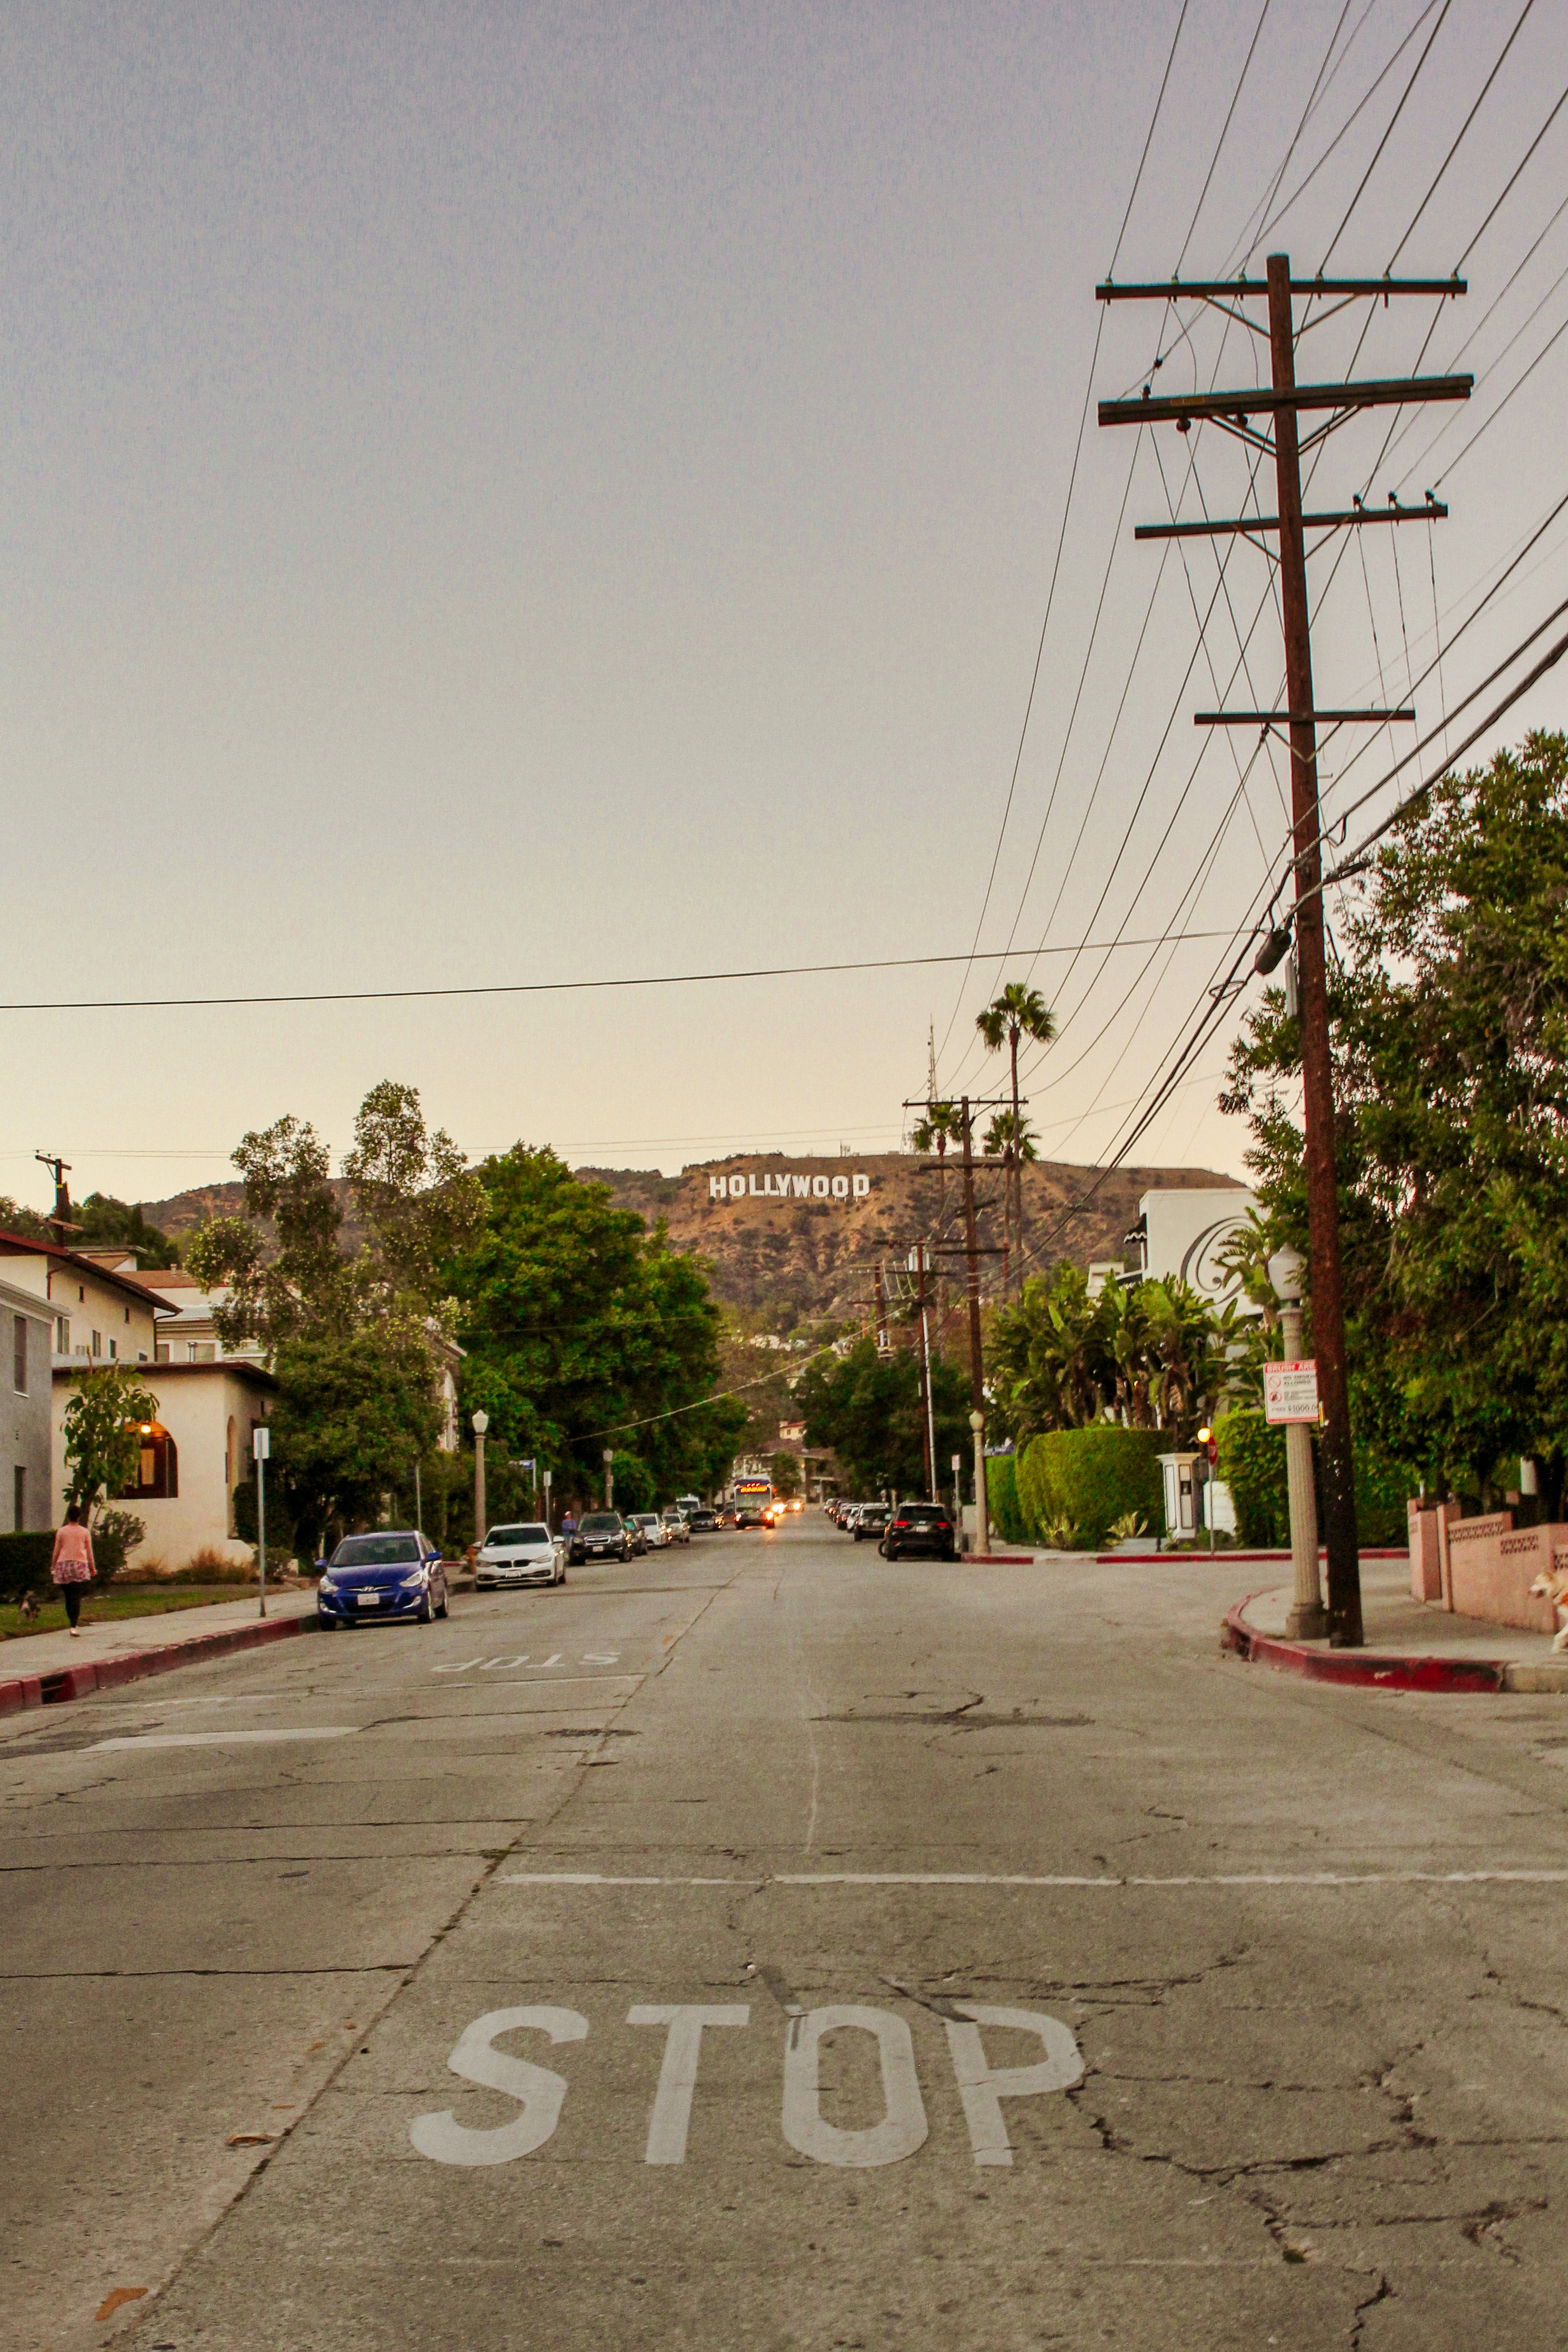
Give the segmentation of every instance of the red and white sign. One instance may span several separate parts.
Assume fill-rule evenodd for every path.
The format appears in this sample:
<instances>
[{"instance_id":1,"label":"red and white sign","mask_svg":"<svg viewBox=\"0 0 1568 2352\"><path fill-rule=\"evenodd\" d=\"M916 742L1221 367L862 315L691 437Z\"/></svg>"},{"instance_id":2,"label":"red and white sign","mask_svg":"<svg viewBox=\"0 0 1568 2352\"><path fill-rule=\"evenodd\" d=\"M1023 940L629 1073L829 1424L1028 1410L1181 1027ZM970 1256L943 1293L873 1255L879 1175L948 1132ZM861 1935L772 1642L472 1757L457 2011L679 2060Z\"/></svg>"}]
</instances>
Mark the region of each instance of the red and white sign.
<instances>
[{"instance_id":1,"label":"red and white sign","mask_svg":"<svg viewBox=\"0 0 1568 2352\"><path fill-rule=\"evenodd\" d=\"M1264 1406L1266 1422L1270 1424L1316 1423L1319 1415L1316 1360L1267 1361L1264 1366Z\"/></svg>"}]
</instances>

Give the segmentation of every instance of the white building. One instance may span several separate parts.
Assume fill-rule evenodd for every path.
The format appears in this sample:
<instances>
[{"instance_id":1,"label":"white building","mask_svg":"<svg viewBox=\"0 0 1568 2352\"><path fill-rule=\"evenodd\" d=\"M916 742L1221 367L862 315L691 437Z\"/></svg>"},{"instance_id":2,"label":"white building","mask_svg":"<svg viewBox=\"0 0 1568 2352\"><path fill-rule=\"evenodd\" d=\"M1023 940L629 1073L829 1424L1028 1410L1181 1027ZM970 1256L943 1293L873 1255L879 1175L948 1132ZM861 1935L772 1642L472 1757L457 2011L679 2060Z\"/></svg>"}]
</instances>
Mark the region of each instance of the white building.
<instances>
[{"instance_id":1,"label":"white building","mask_svg":"<svg viewBox=\"0 0 1568 2352\"><path fill-rule=\"evenodd\" d=\"M1233 1234L1245 1229L1258 1205L1256 1194L1239 1184L1222 1188L1156 1190L1142 1195L1137 1232L1143 1251L1143 1271L1147 1277L1185 1282L1216 1307L1234 1299L1241 1315L1257 1314L1237 1278L1220 1264L1225 1245Z\"/></svg>"}]
</instances>

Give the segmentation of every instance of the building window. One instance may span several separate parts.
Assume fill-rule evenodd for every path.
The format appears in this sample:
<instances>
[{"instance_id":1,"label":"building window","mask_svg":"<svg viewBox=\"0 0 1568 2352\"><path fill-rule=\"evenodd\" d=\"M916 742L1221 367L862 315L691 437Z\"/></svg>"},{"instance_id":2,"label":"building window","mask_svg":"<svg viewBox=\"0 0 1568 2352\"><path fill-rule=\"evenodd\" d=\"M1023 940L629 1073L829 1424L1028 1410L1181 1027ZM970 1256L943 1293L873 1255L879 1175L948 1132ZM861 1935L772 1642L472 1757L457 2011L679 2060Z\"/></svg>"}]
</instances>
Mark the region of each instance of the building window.
<instances>
[{"instance_id":1,"label":"building window","mask_svg":"<svg viewBox=\"0 0 1568 2352\"><path fill-rule=\"evenodd\" d=\"M91 1334L90 1346L90 1354L95 1359L102 1358L102 1334L97 1330L93 1330Z\"/></svg>"},{"instance_id":2,"label":"building window","mask_svg":"<svg viewBox=\"0 0 1568 2352\"><path fill-rule=\"evenodd\" d=\"M176 1443L162 1423L155 1422L141 1426L141 1444L137 1471L122 1496L125 1500L176 1498L178 1495L178 1465Z\"/></svg>"},{"instance_id":3,"label":"building window","mask_svg":"<svg viewBox=\"0 0 1568 2352\"><path fill-rule=\"evenodd\" d=\"M112 1337L109 1342L109 1356L111 1360L118 1360L118 1347L117 1342Z\"/></svg>"},{"instance_id":4,"label":"building window","mask_svg":"<svg viewBox=\"0 0 1568 2352\"><path fill-rule=\"evenodd\" d=\"M24 1532L26 1526L26 1475L25 1466L17 1465L14 1467L13 1481L13 1493L14 1528L16 1532Z\"/></svg>"},{"instance_id":5,"label":"building window","mask_svg":"<svg viewBox=\"0 0 1568 2352\"><path fill-rule=\"evenodd\" d=\"M131 1319L131 1314L128 1306L124 1310L124 1322L129 1326Z\"/></svg>"},{"instance_id":6,"label":"building window","mask_svg":"<svg viewBox=\"0 0 1568 2352\"><path fill-rule=\"evenodd\" d=\"M27 1364L28 1326L25 1316L18 1314L14 1318L13 1380L14 1388L18 1394L25 1395L28 1392Z\"/></svg>"},{"instance_id":7,"label":"building window","mask_svg":"<svg viewBox=\"0 0 1568 2352\"><path fill-rule=\"evenodd\" d=\"M71 1351L69 1318L60 1317L55 1319L55 1353L68 1356Z\"/></svg>"},{"instance_id":8,"label":"building window","mask_svg":"<svg viewBox=\"0 0 1568 2352\"><path fill-rule=\"evenodd\" d=\"M78 1303L85 1303L85 1289L83 1286L78 1285Z\"/></svg>"},{"instance_id":9,"label":"building window","mask_svg":"<svg viewBox=\"0 0 1568 2352\"><path fill-rule=\"evenodd\" d=\"M157 1343L155 1352L155 1361L159 1363L167 1363L171 1361L171 1349L169 1343Z\"/></svg>"}]
</instances>

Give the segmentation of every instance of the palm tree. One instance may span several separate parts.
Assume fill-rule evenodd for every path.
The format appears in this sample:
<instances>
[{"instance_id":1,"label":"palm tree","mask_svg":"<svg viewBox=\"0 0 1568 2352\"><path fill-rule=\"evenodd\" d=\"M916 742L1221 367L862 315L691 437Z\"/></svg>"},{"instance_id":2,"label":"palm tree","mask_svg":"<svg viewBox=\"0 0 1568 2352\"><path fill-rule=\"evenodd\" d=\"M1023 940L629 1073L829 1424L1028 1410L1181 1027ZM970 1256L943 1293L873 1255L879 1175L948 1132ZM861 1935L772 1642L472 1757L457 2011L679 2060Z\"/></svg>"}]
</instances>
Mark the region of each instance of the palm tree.
<instances>
[{"instance_id":1,"label":"palm tree","mask_svg":"<svg viewBox=\"0 0 1568 2352\"><path fill-rule=\"evenodd\" d=\"M1010 1061L1012 1131L1016 1136L1021 1132L1019 1088L1018 1055L1020 1039L1026 1036L1037 1044L1049 1045L1057 1034L1054 1014L1037 991L1017 982L1008 984L989 1006L977 1016L977 1027L988 1049L994 1052L1008 1045ZM1015 1221L1019 1238L1019 1270L1021 1276L1023 1251L1021 1153L1013 1160L1011 1173L1016 1199Z\"/></svg>"}]
</instances>

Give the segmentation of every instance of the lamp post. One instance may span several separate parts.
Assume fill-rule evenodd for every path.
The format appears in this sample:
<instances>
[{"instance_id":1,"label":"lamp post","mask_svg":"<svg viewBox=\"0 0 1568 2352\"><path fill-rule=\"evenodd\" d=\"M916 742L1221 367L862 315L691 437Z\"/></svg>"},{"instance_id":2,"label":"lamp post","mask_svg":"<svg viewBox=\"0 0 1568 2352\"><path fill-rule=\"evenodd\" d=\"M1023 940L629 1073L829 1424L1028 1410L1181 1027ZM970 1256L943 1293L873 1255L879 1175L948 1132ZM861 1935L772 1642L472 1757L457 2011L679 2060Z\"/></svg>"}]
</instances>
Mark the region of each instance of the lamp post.
<instances>
[{"instance_id":1,"label":"lamp post","mask_svg":"<svg viewBox=\"0 0 1568 2352\"><path fill-rule=\"evenodd\" d=\"M954 1522L956 1542L957 1538L956 1531L961 1528L962 1507L961 1485L962 1455L955 1452L949 1458L953 1480L954 1506Z\"/></svg>"},{"instance_id":2,"label":"lamp post","mask_svg":"<svg viewBox=\"0 0 1568 2352\"><path fill-rule=\"evenodd\" d=\"M605 1448L602 1456L604 1466L605 1488L605 1508L610 1511L613 1507L613 1450Z\"/></svg>"},{"instance_id":3,"label":"lamp post","mask_svg":"<svg viewBox=\"0 0 1568 2352\"><path fill-rule=\"evenodd\" d=\"M1215 1450L1212 1427L1206 1425L1197 1430L1197 1438L1198 1450L1197 1458L1203 1465L1201 1475L1204 1517L1207 1527L1209 1550L1212 1558L1215 1534L1212 1507L1213 1465Z\"/></svg>"},{"instance_id":4,"label":"lamp post","mask_svg":"<svg viewBox=\"0 0 1568 2352\"><path fill-rule=\"evenodd\" d=\"M475 1435L475 1543L481 1546L485 1540L486 1507L486 1495L485 1447L486 1434L489 1424L487 1414L480 1409L472 1415L472 1426Z\"/></svg>"},{"instance_id":5,"label":"lamp post","mask_svg":"<svg viewBox=\"0 0 1568 2352\"><path fill-rule=\"evenodd\" d=\"M1287 1621L1287 1635L1298 1639L1322 1639L1329 1633L1328 1616L1322 1601L1318 1556L1318 1535L1310 1430L1306 1423L1292 1421L1285 1425L1289 1509L1293 1576L1293 1601ZM1287 1245L1269 1258L1268 1275L1281 1303L1281 1343L1284 1361L1300 1361L1302 1344L1302 1279L1305 1263L1298 1252Z\"/></svg>"},{"instance_id":6,"label":"lamp post","mask_svg":"<svg viewBox=\"0 0 1568 2352\"><path fill-rule=\"evenodd\" d=\"M984 1445L985 1417L982 1412L975 1409L969 1416L971 1429L974 1433L977 1554L988 1555L988 1519Z\"/></svg>"},{"instance_id":7,"label":"lamp post","mask_svg":"<svg viewBox=\"0 0 1568 2352\"><path fill-rule=\"evenodd\" d=\"M253 1430L253 1454L256 1464L257 1486L258 1550L259 1574L259 1615L265 1618L267 1612L267 1571L265 1473L270 1449L270 1431L263 1424L259 1424Z\"/></svg>"}]
</instances>

